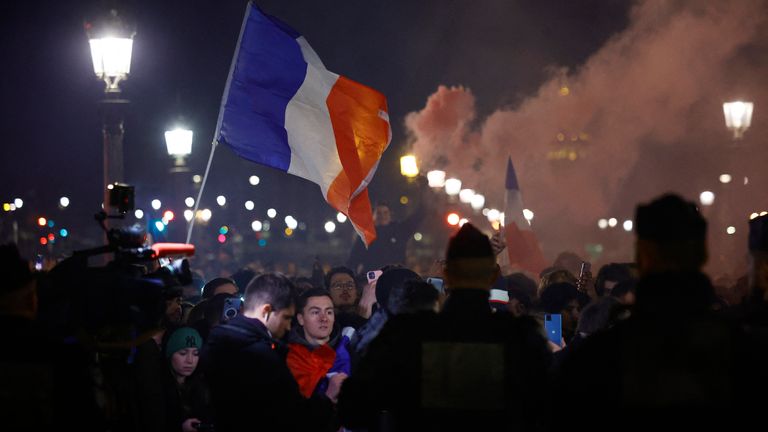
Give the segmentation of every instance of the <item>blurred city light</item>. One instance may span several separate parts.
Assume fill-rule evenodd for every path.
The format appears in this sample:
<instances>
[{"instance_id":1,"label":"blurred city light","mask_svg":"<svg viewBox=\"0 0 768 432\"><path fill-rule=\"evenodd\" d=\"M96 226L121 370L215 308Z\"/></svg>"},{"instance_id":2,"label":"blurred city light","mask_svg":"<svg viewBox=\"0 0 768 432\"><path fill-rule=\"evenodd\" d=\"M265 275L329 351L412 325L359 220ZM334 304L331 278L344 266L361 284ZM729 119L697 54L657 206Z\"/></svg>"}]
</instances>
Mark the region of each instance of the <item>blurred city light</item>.
<instances>
[{"instance_id":1,"label":"blurred city light","mask_svg":"<svg viewBox=\"0 0 768 432\"><path fill-rule=\"evenodd\" d=\"M64 196L62 196L59 200L59 205L63 208L64 208L68 207L70 203L70 199L68 197Z\"/></svg>"},{"instance_id":2,"label":"blurred city light","mask_svg":"<svg viewBox=\"0 0 768 432\"><path fill-rule=\"evenodd\" d=\"M194 216L194 214L192 210L190 209L186 209L184 212L184 217L187 222L191 221Z\"/></svg>"},{"instance_id":3,"label":"blurred city light","mask_svg":"<svg viewBox=\"0 0 768 432\"><path fill-rule=\"evenodd\" d=\"M475 193L473 189L461 189L459 193L459 198L460 202L469 204L470 203L471 203L473 196L474 198Z\"/></svg>"},{"instance_id":4,"label":"blurred city light","mask_svg":"<svg viewBox=\"0 0 768 432\"><path fill-rule=\"evenodd\" d=\"M460 227L467 223L468 221L469 220L465 218L461 218L458 223Z\"/></svg>"},{"instance_id":5,"label":"blurred city light","mask_svg":"<svg viewBox=\"0 0 768 432\"><path fill-rule=\"evenodd\" d=\"M59 231L59 235L64 238L66 238L69 234L68 230L64 228L63 228Z\"/></svg>"},{"instance_id":6,"label":"blurred city light","mask_svg":"<svg viewBox=\"0 0 768 432\"><path fill-rule=\"evenodd\" d=\"M400 170L402 175L409 178L413 178L419 175L419 171L416 159L414 155L405 155L400 158Z\"/></svg>"},{"instance_id":7,"label":"blurred city light","mask_svg":"<svg viewBox=\"0 0 768 432\"><path fill-rule=\"evenodd\" d=\"M458 224L460 220L460 216L456 213L451 213L447 214L446 220L449 225L454 226Z\"/></svg>"},{"instance_id":8,"label":"blurred city light","mask_svg":"<svg viewBox=\"0 0 768 432\"><path fill-rule=\"evenodd\" d=\"M719 181L724 184L730 183L732 179L732 176L729 174L721 174L719 177Z\"/></svg>"},{"instance_id":9,"label":"blurred city light","mask_svg":"<svg viewBox=\"0 0 768 432\"><path fill-rule=\"evenodd\" d=\"M534 217L534 212L528 209L523 209L523 215L526 220L530 222Z\"/></svg>"},{"instance_id":10,"label":"blurred city light","mask_svg":"<svg viewBox=\"0 0 768 432\"><path fill-rule=\"evenodd\" d=\"M22 199L18 198L15 198L14 200L14 204L17 209L18 209L22 208L24 203Z\"/></svg>"},{"instance_id":11,"label":"blurred city light","mask_svg":"<svg viewBox=\"0 0 768 432\"><path fill-rule=\"evenodd\" d=\"M500 213L499 210L495 209L490 209L488 212L487 217L489 221L490 222L499 221L500 217Z\"/></svg>"},{"instance_id":12,"label":"blurred city light","mask_svg":"<svg viewBox=\"0 0 768 432\"><path fill-rule=\"evenodd\" d=\"M249 177L249 183L254 186L259 184L260 180L259 176L253 175Z\"/></svg>"},{"instance_id":13,"label":"blurred city light","mask_svg":"<svg viewBox=\"0 0 768 432\"><path fill-rule=\"evenodd\" d=\"M612 228L617 226L618 222L619 221L615 218L612 218L608 219L608 226Z\"/></svg>"},{"instance_id":14,"label":"blurred city light","mask_svg":"<svg viewBox=\"0 0 768 432\"><path fill-rule=\"evenodd\" d=\"M598 227L601 229L606 229L608 226L608 220L603 218L598 220Z\"/></svg>"},{"instance_id":15,"label":"blurred city light","mask_svg":"<svg viewBox=\"0 0 768 432\"><path fill-rule=\"evenodd\" d=\"M293 216L289 215L284 218L284 221L287 227L293 230L297 228L298 226L298 222Z\"/></svg>"},{"instance_id":16,"label":"blurred city light","mask_svg":"<svg viewBox=\"0 0 768 432\"><path fill-rule=\"evenodd\" d=\"M262 229L262 222L258 220L254 220L251 224L251 227L254 232L260 232Z\"/></svg>"},{"instance_id":17,"label":"blurred city light","mask_svg":"<svg viewBox=\"0 0 768 432\"><path fill-rule=\"evenodd\" d=\"M705 206L709 206L713 204L715 199L715 195L713 192L709 191L703 191L700 195L700 200L701 204Z\"/></svg>"},{"instance_id":18,"label":"blurred city light","mask_svg":"<svg viewBox=\"0 0 768 432\"><path fill-rule=\"evenodd\" d=\"M161 208L162 204L160 200L158 199L153 199L151 202L151 206L154 210L158 210Z\"/></svg>"},{"instance_id":19,"label":"blurred city light","mask_svg":"<svg viewBox=\"0 0 768 432\"><path fill-rule=\"evenodd\" d=\"M450 196L455 196L460 193L462 184L460 180L455 178L450 178L445 181L445 189L446 193Z\"/></svg>"},{"instance_id":20,"label":"blurred city light","mask_svg":"<svg viewBox=\"0 0 768 432\"><path fill-rule=\"evenodd\" d=\"M225 196L221 195L218 195L216 199L218 205L223 207L224 206L225 206L227 201Z\"/></svg>"},{"instance_id":21,"label":"blurred city light","mask_svg":"<svg viewBox=\"0 0 768 432\"><path fill-rule=\"evenodd\" d=\"M185 205L190 208L194 207L195 203L195 200L192 196L185 198Z\"/></svg>"},{"instance_id":22,"label":"blurred city light","mask_svg":"<svg viewBox=\"0 0 768 432\"><path fill-rule=\"evenodd\" d=\"M633 227L633 221L631 220L625 220L623 223L623 229L628 232L632 231Z\"/></svg>"},{"instance_id":23,"label":"blurred city light","mask_svg":"<svg viewBox=\"0 0 768 432\"><path fill-rule=\"evenodd\" d=\"M198 175L193 175L192 179L193 183L201 183L202 181L202 176Z\"/></svg>"},{"instance_id":24,"label":"blurred city light","mask_svg":"<svg viewBox=\"0 0 768 432\"><path fill-rule=\"evenodd\" d=\"M142 219L144 215L144 214L143 210L139 209L136 209L134 212L134 216L138 219Z\"/></svg>"},{"instance_id":25,"label":"blurred city light","mask_svg":"<svg viewBox=\"0 0 768 432\"><path fill-rule=\"evenodd\" d=\"M47 224L47 219L43 217L39 217L37 221L38 225L41 226L46 226Z\"/></svg>"},{"instance_id":26,"label":"blurred city light","mask_svg":"<svg viewBox=\"0 0 768 432\"><path fill-rule=\"evenodd\" d=\"M324 226L325 231L328 233L332 233L335 231L336 227L335 223L331 221L327 221Z\"/></svg>"},{"instance_id":27,"label":"blurred city light","mask_svg":"<svg viewBox=\"0 0 768 432\"><path fill-rule=\"evenodd\" d=\"M163 232L165 228L165 224L161 221L155 221L154 226L155 224L155 228L160 232Z\"/></svg>"},{"instance_id":28,"label":"blurred city light","mask_svg":"<svg viewBox=\"0 0 768 432\"><path fill-rule=\"evenodd\" d=\"M219 234L217 238L218 242L223 244L224 243L227 241L226 236L223 234Z\"/></svg>"},{"instance_id":29,"label":"blurred city light","mask_svg":"<svg viewBox=\"0 0 768 432\"><path fill-rule=\"evenodd\" d=\"M433 188L442 188L445 184L445 178L446 174L445 171L439 170L431 170L427 174L428 185Z\"/></svg>"},{"instance_id":30,"label":"blurred city light","mask_svg":"<svg viewBox=\"0 0 768 432\"><path fill-rule=\"evenodd\" d=\"M470 203L471 207L475 210L479 210L482 209L485 203L485 197L481 194L475 194L472 198Z\"/></svg>"},{"instance_id":31,"label":"blurred city light","mask_svg":"<svg viewBox=\"0 0 768 432\"><path fill-rule=\"evenodd\" d=\"M209 221L212 217L212 212L211 210L206 208L207 209L203 209L200 214L201 219L205 222Z\"/></svg>"},{"instance_id":32,"label":"blurred city light","mask_svg":"<svg viewBox=\"0 0 768 432\"><path fill-rule=\"evenodd\" d=\"M340 223L345 223L347 220L347 216L344 214L340 212L338 212L336 216L336 220Z\"/></svg>"},{"instance_id":33,"label":"blurred city light","mask_svg":"<svg viewBox=\"0 0 768 432\"><path fill-rule=\"evenodd\" d=\"M731 226L728 226L726 230L727 234L732 235L736 232L736 231L735 227Z\"/></svg>"},{"instance_id":34,"label":"blurred city light","mask_svg":"<svg viewBox=\"0 0 768 432\"><path fill-rule=\"evenodd\" d=\"M174 219L175 215L172 210L168 210L163 213L163 219L168 220L166 221L171 221Z\"/></svg>"},{"instance_id":35,"label":"blurred city light","mask_svg":"<svg viewBox=\"0 0 768 432\"><path fill-rule=\"evenodd\" d=\"M413 236L415 241L421 241L423 237L423 235L419 232L415 232Z\"/></svg>"},{"instance_id":36,"label":"blurred city light","mask_svg":"<svg viewBox=\"0 0 768 432\"><path fill-rule=\"evenodd\" d=\"M251 209L252 211L255 207L255 203L253 201L249 200L245 202L245 208L250 211Z\"/></svg>"},{"instance_id":37,"label":"blurred city light","mask_svg":"<svg viewBox=\"0 0 768 432\"><path fill-rule=\"evenodd\" d=\"M270 218L275 218L277 214L277 211L273 208L271 208L267 210L267 216Z\"/></svg>"}]
</instances>

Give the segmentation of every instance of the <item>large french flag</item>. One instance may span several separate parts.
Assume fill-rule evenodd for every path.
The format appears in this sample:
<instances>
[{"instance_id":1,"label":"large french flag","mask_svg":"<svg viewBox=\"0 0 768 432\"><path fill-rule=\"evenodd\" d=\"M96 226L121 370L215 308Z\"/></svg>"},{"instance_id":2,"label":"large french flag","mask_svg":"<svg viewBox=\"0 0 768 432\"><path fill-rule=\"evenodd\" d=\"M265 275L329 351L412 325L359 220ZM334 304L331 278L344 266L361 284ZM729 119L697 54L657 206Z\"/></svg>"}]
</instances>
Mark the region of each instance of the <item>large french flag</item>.
<instances>
[{"instance_id":1,"label":"large french flag","mask_svg":"<svg viewBox=\"0 0 768 432\"><path fill-rule=\"evenodd\" d=\"M364 242L369 245L376 237L367 189L384 151L390 143L391 135L386 99L380 92L327 70L303 36L276 18L265 14L253 3L249 2L222 101L215 136L216 140L229 146L241 157L309 180L319 185L327 202L337 210L347 215Z\"/></svg>"},{"instance_id":2,"label":"large french flag","mask_svg":"<svg viewBox=\"0 0 768 432\"><path fill-rule=\"evenodd\" d=\"M504 216L505 220L505 237L510 265L517 267L537 275L546 267L547 263L540 248L537 238L531 229L530 223L525 219L523 211L524 208L515 169L509 157L506 176L506 200Z\"/></svg>"}]
</instances>

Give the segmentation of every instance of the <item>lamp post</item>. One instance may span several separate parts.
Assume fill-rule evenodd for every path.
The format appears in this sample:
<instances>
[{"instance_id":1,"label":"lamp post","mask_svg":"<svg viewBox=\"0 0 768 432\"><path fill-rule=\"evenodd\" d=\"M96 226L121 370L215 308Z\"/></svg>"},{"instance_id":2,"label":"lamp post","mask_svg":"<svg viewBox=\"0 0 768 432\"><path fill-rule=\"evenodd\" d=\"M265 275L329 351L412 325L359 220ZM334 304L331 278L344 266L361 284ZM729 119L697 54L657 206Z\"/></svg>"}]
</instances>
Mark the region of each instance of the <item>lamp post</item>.
<instances>
[{"instance_id":1,"label":"lamp post","mask_svg":"<svg viewBox=\"0 0 768 432\"><path fill-rule=\"evenodd\" d=\"M84 25L89 41L94 71L97 77L105 83L105 97L100 103L100 112L102 120L104 182L103 187L105 212L109 203L107 185L124 181L123 158L124 117L129 101L121 98L120 83L126 80L130 71L134 30L119 14L116 9L111 9L107 15L92 21L86 21Z\"/></svg>"}]
</instances>

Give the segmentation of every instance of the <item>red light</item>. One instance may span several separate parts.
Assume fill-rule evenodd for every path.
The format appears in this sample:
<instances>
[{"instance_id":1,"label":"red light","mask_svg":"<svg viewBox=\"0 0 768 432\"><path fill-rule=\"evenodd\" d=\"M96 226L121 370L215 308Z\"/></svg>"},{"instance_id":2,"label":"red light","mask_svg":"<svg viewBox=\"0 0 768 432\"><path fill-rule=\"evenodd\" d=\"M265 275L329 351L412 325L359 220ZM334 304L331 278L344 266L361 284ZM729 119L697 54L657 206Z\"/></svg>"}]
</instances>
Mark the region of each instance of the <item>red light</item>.
<instances>
[{"instance_id":1,"label":"red light","mask_svg":"<svg viewBox=\"0 0 768 432\"><path fill-rule=\"evenodd\" d=\"M446 220L449 225L454 226L458 225L460 220L460 216L456 213L451 213L447 214Z\"/></svg>"},{"instance_id":2,"label":"red light","mask_svg":"<svg viewBox=\"0 0 768 432\"><path fill-rule=\"evenodd\" d=\"M49 233L47 237L49 241L53 241L55 238L54 234L53 233Z\"/></svg>"},{"instance_id":3,"label":"red light","mask_svg":"<svg viewBox=\"0 0 768 432\"><path fill-rule=\"evenodd\" d=\"M172 221L173 220L175 216L173 212L169 210L167 211L165 211L163 215L163 218L168 221Z\"/></svg>"},{"instance_id":4,"label":"red light","mask_svg":"<svg viewBox=\"0 0 768 432\"><path fill-rule=\"evenodd\" d=\"M226 241L226 236L222 234L220 234L219 236L218 234L218 239L219 243L225 243Z\"/></svg>"},{"instance_id":5,"label":"red light","mask_svg":"<svg viewBox=\"0 0 768 432\"><path fill-rule=\"evenodd\" d=\"M48 243L48 239L45 237L41 237L40 240L39 239L41 245L46 245Z\"/></svg>"},{"instance_id":6,"label":"red light","mask_svg":"<svg viewBox=\"0 0 768 432\"><path fill-rule=\"evenodd\" d=\"M39 226L44 226L48 223L47 222L46 218L42 217L41 217L39 218L38 218L37 222Z\"/></svg>"}]
</instances>

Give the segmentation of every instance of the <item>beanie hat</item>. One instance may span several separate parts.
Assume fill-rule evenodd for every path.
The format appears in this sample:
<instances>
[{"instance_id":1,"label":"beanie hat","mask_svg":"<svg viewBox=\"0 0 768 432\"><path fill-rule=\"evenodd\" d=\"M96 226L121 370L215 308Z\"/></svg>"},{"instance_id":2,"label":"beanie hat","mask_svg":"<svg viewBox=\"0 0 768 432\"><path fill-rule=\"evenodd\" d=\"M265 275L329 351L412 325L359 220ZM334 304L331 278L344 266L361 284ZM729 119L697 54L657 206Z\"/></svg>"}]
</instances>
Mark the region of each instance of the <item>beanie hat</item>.
<instances>
[{"instance_id":1,"label":"beanie hat","mask_svg":"<svg viewBox=\"0 0 768 432\"><path fill-rule=\"evenodd\" d=\"M495 256L490 241L487 236L480 231L470 223L465 223L454 236L450 239L446 253L446 259L449 260L467 258L489 258L494 259Z\"/></svg>"},{"instance_id":2,"label":"beanie hat","mask_svg":"<svg viewBox=\"0 0 768 432\"><path fill-rule=\"evenodd\" d=\"M165 351L166 357L169 358L177 351L187 348L196 348L200 349L202 346L202 338L198 332L198 331L190 327L182 327L175 330L168 339Z\"/></svg>"}]
</instances>

